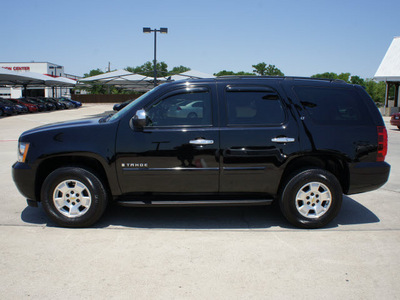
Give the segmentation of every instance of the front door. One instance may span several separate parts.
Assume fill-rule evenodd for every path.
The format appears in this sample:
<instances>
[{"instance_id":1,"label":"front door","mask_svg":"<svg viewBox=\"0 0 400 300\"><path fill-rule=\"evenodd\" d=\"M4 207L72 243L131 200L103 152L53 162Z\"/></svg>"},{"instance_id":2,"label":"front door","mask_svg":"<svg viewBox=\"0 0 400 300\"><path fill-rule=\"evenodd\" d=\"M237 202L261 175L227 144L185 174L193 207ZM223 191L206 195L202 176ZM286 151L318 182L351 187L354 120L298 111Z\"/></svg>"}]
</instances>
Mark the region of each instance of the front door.
<instances>
[{"instance_id":1,"label":"front door","mask_svg":"<svg viewBox=\"0 0 400 300\"><path fill-rule=\"evenodd\" d=\"M117 138L117 170L121 189L123 193L146 192L171 193L201 193L218 192L219 178L219 163L217 158L219 146L219 132L217 126L217 122L215 94L215 88L207 86L191 86L191 87L170 91L146 106L147 125L141 130L130 128L129 124L120 124L119 134Z\"/></svg>"}]
</instances>

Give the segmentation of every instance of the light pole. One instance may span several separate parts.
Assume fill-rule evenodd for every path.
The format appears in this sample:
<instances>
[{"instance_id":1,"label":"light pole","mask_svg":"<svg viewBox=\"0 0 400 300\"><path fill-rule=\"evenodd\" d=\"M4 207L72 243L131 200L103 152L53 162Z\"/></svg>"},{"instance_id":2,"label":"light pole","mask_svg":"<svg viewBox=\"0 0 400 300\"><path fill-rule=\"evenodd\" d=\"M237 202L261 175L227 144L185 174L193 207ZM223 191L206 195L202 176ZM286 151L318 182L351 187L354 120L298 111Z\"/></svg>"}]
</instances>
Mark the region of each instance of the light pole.
<instances>
[{"instance_id":1,"label":"light pole","mask_svg":"<svg viewBox=\"0 0 400 300\"><path fill-rule=\"evenodd\" d=\"M157 64L156 57L156 33L159 32L162 34L167 34L168 32L168 28L152 29L148 27L144 27L143 29L143 33L149 33L154 32L154 87L158 86L157 85L157 75L156 62Z\"/></svg>"}]
</instances>

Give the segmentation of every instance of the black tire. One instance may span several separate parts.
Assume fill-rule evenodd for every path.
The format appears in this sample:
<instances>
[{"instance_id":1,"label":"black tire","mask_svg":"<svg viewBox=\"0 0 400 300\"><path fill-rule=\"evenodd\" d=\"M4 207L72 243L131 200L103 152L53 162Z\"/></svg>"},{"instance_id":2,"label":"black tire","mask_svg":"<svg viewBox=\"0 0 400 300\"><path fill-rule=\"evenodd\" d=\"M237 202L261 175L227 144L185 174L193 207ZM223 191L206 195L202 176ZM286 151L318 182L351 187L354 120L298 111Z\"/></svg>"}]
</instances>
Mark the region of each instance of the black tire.
<instances>
[{"instance_id":1,"label":"black tire","mask_svg":"<svg viewBox=\"0 0 400 300\"><path fill-rule=\"evenodd\" d=\"M280 207L283 214L290 223L301 228L319 228L324 226L336 217L341 207L343 195L341 185L335 176L331 173L325 170L319 169L307 169L294 174L289 180L284 187L279 200Z\"/></svg>"},{"instance_id":2,"label":"black tire","mask_svg":"<svg viewBox=\"0 0 400 300\"><path fill-rule=\"evenodd\" d=\"M197 118L198 116L196 113L192 112L188 114L187 118Z\"/></svg>"},{"instance_id":3,"label":"black tire","mask_svg":"<svg viewBox=\"0 0 400 300\"><path fill-rule=\"evenodd\" d=\"M396 126L398 127L399 130L400 128L400 126Z\"/></svg>"},{"instance_id":4,"label":"black tire","mask_svg":"<svg viewBox=\"0 0 400 300\"><path fill-rule=\"evenodd\" d=\"M3 116L4 114L4 113L0 108L0 116Z\"/></svg>"},{"instance_id":5,"label":"black tire","mask_svg":"<svg viewBox=\"0 0 400 300\"><path fill-rule=\"evenodd\" d=\"M103 214L107 206L108 196L106 189L100 179L92 172L82 168L76 167L64 167L55 170L46 177L41 190L41 201L45 211L52 221L61 226L66 227L88 227L98 221Z\"/></svg>"}]
</instances>

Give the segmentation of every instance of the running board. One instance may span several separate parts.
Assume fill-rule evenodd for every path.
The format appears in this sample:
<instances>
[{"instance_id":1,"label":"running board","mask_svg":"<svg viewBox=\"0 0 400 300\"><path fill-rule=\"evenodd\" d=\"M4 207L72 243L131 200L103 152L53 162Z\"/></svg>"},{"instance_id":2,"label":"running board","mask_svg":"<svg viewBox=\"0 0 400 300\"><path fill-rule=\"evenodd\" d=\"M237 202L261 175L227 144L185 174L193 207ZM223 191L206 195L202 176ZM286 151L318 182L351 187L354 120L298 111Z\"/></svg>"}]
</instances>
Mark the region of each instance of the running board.
<instances>
[{"instance_id":1,"label":"running board","mask_svg":"<svg viewBox=\"0 0 400 300\"><path fill-rule=\"evenodd\" d=\"M273 201L273 199L253 199L249 200L176 200L178 201L162 200L155 201L151 200L147 201L146 200L132 201L115 201L119 205L129 207L141 207L145 206L150 207L156 207L179 206L242 206L265 205L270 205Z\"/></svg>"}]
</instances>

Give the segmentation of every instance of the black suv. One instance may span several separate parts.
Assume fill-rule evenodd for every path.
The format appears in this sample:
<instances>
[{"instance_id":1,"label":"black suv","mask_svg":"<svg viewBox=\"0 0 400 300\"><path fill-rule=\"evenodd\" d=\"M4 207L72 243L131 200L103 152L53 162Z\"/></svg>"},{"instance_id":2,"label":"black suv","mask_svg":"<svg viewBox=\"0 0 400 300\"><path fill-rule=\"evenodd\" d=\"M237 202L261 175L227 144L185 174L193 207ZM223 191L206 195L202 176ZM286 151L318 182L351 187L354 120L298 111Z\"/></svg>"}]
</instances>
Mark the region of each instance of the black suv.
<instances>
[{"instance_id":1,"label":"black suv","mask_svg":"<svg viewBox=\"0 0 400 300\"><path fill-rule=\"evenodd\" d=\"M286 77L280 78L257 77L253 76L192 80L162 84L131 103L113 116L50 125L33 129L22 134L19 139L19 160L13 166L13 178L19 190L28 200L29 205L36 206L39 200L48 215L58 225L70 227L83 227L93 225L102 215L109 201L125 206L214 205L265 205L277 200L287 221L302 228L318 228L330 222L339 212L343 194L353 194L377 189L387 181L391 167L384 161L387 150L387 133L381 116L373 101L362 87L338 81Z\"/></svg>"}]
</instances>

